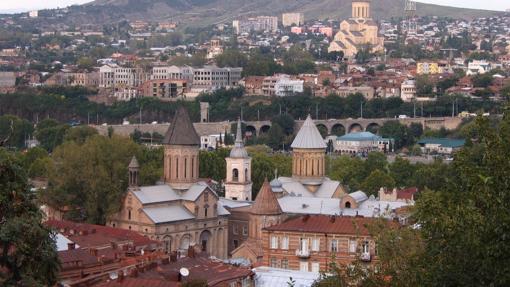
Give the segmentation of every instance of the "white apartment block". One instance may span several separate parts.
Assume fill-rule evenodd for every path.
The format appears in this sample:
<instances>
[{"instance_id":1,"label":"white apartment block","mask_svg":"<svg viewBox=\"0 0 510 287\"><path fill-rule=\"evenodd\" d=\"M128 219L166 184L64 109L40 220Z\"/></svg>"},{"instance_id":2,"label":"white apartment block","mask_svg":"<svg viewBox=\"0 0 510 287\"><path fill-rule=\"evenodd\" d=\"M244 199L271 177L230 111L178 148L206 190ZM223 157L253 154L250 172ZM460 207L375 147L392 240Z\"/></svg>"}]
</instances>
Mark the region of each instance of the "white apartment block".
<instances>
[{"instance_id":1,"label":"white apartment block","mask_svg":"<svg viewBox=\"0 0 510 287\"><path fill-rule=\"evenodd\" d=\"M416 98L416 82L413 80L405 80L401 85L401 99L405 102L409 102Z\"/></svg>"},{"instance_id":2,"label":"white apartment block","mask_svg":"<svg viewBox=\"0 0 510 287\"><path fill-rule=\"evenodd\" d=\"M0 87L3 88L7 88L14 87L16 83L16 76L15 72L0 72Z\"/></svg>"},{"instance_id":3,"label":"white apartment block","mask_svg":"<svg viewBox=\"0 0 510 287\"><path fill-rule=\"evenodd\" d=\"M151 79L154 80L170 79L185 80L191 84L193 80L193 68L186 66L179 67L177 66L165 66L163 67L154 67L152 70Z\"/></svg>"},{"instance_id":4,"label":"white apartment block","mask_svg":"<svg viewBox=\"0 0 510 287\"><path fill-rule=\"evenodd\" d=\"M137 68L121 67L117 65L105 65L99 68L99 87L102 88L134 87L138 87L142 83L148 80L148 75L141 68Z\"/></svg>"},{"instance_id":5,"label":"white apartment block","mask_svg":"<svg viewBox=\"0 0 510 287\"><path fill-rule=\"evenodd\" d=\"M466 73L468 76L473 75L480 74L484 74L492 70L492 64L484 60L472 60L474 61L468 63L468 68Z\"/></svg>"},{"instance_id":6,"label":"white apartment block","mask_svg":"<svg viewBox=\"0 0 510 287\"><path fill-rule=\"evenodd\" d=\"M249 33L253 31L264 31L273 32L277 31L278 27L278 17L268 16L258 16L258 17L241 20L233 20L233 28L237 34L245 33Z\"/></svg>"},{"instance_id":7,"label":"white apartment block","mask_svg":"<svg viewBox=\"0 0 510 287\"><path fill-rule=\"evenodd\" d=\"M302 13L283 13L282 16L282 23L284 27L296 26L300 26L304 24L304 14Z\"/></svg>"},{"instance_id":8,"label":"white apartment block","mask_svg":"<svg viewBox=\"0 0 510 287\"><path fill-rule=\"evenodd\" d=\"M286 78L281 78L276 81L276 82L274 86L275 90L275 95L281 97L288 96L292 96L296 94L297 93L302 93L304 90L304 81L302 80Z\"/></svg>"}]
</instances>

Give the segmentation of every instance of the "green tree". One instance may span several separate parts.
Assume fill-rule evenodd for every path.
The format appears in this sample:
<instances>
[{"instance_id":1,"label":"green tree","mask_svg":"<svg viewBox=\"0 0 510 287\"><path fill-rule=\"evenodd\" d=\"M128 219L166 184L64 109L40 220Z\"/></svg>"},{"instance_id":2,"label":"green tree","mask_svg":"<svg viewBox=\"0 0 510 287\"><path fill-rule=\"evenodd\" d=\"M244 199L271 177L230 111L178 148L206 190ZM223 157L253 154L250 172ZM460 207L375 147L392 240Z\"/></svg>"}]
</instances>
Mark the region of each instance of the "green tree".
<instances>
[{"instance_id":1,"label":"green tree","mask_svg":"<svg viewBox=\"0 0 510 287\"><path fill-rule=\"evenodd\" d=\"M41 194L43 201L51 206L69 206L74 211L80 211L70 216L75 220L84 220L97 224L105 224L108 216L118 211L123 197L127 189L127 167L133 155L140 156L140 147L130 140L116 136L110 138L96 135L86 140L82 146L72 141L67 142L56 148L52 155L54 165L49 171L49 189Z\"/></svg>"},{"instance_id":2,"label":"green tree","mask_svg":"<svg viewBox=\"0 0 510 287\"><path fill-rule=\"evenodd\" d=\"M390 176L393 178L398 188L399 187L406 187L412 184L412 180L414 177L415 168L409 161L398 156L397 155L394 162L389 165Z\"/></svg>"},{"instance_id":3,"label":"green tree","mask_svg":"<svg viewBox=\"0 0 510 287\"><path fill-rule=\"evenodd\" d=\"M88 138L98 134L97 130L91 127L87 126L79 126L77 127L71 128L66 131L64 138L65 141L73 141L79 144L83 144Z\"/></svg>"},{"instance_id":4,"label":"green tree","mask_svg":"<svg viewBox=\"0 0 510 287\"><path fill-rule=\"evenodd\" d=\"M259 191L263 183L266 178L269 180L274 177L274 173L275 167L271 160L268 156L263 154L258 153L253 155L252 160L252 168L253 194L253 198L255 198Z\"/></svg>"},{"instance_id":5,"label":"green tree","mask_svg":"<svg viewBox=\"0 0 510 287\"><path fill-rule=\"evenodd\" d=\"M217 56L216 56L215 60L218 66L221 67L244 67L248 64L248 59L246 55L236 49L227 49L221 54Z\"/></svg>"},{"instance_id":6,"label":"green tree","mask_svg":"<svg viewBox=\"0 0 510 287\"><path fill-rule=\"evenodd\" d=\"M364 164L362 160L358 157L352 158L348 156L341 156L331 161L331 167L328 173L331 179L338 180L343 184L348 186L351 191L355 191L361 188L361 184L364 179Z\"/></svg>"},{"instance_id":7,"label":"green tree","mask_svg":"<svg viewBox=\"0 0 510 287\"><path fill-rule=\"evenodd\" d=\"M368 195L373 195L377 196L377 194L380 188L383 187L391 189L395 186L395 182L392 177L383 171L377 169L372 172L363 182L361 186L363 191Z\"/></svg>"},{"instance_id":8,"label":"green tree","mask_svg":"<svg viewBox=\"0 0 510 287\"><path fill-rule=\"evenodd\" d=\"M69 125L59 124L56 120L50 119L45 119L39 123L36 127L35 135L37 139L40 143L42 147L49 151L51 151L63 142L66 132L69 128Z\"/></svg>"},{"instance_id":9,"label":"green tree","mask_svg":"<svg viewBox=\"0 0 510 287\"><path fill-rule=\"evenodd\" d=\"M268 137L267 141L267 145L273 149L274 150L278 150L282 148L282 143L284 142L285 136L283 129L279 124L274 123L269 130L267 136Z\"/></svg>"},{"instance_id":10,"label":"green tree","mask_svg":"<svg viewBox=\"0 0 510 287\"><path fill-rule=\"evenodd\" d=\"M43 217L32 193L30 193L25 171L19 161L0 147L0 211L0 257L0 285L5 286L52 286L56 284L59 267L59 263L54 238L50 230L42 224Z\"/></svg>"},{"instance_id":11,"label":"green tree","mask_svg":"<svg viewBox=\"0 0 510 287\"><path fill-rule=\"evenodd\" d=\"M32 134L33 130L31 123L26 120L21 119L15 116L6 115L4 116L0 116L0 139L3 140L7 139L6 146L10 147L14 147L21 148L25 146L25 140Z\"/></svg>"},{"instance_id":12,"label":"green tree","mask_svg":"<svg viewBox=\"0 0 510 287\"><path fill-rule=\"evenodd\" d=\"M389 121L385 123L382 126L379 131L380 135L386 138L394 138L395 142L396 149L399 149L413 142L412 141L409 136L406 126L402 124L397 121Z\"/></svg>"}]
</instances>

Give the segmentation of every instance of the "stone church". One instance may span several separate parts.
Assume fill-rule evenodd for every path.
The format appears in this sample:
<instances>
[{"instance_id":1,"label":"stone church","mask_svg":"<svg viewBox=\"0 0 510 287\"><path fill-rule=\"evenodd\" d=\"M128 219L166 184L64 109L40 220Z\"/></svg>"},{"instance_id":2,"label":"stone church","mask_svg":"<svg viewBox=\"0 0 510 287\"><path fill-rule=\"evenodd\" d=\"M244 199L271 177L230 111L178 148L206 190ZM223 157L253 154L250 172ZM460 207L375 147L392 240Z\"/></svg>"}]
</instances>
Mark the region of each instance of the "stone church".
<instances>
[{"instance_id":1,"label":"stone church","mask_svg":"<svg viewBox=\"0 0 510 287\"><path fill-rule=\"evenodd\" d=\"M189 246L195 246L208 253L219 258L227 258L228 217L230 213L223 207L216 192L204 181L199 179L199 154L200 140L185 109L181 107L177 111L164 139L164 183L152 186L138 186L139 164L134 157L129 166L129 189L123 201L120 212L112 216L108 222L109 226L138 231L149 238L162 241L166 252L178 251L183 252L187 250Z\"/></svg>"},{"instance_id":2,"label":"stone church","mask_svg":"<svg viewBox=\"0 0 510 287\"><path fill-rule=\"evenodd\" d=\"M371 18L370 4L370 0L354 0L352 3L352 17L341 22L339 31L335 36L328 49L328 52L342 51L345 57L352 58L366 45L370 46L372 52L382 52L384 49L384 37L379 36L377 23Z\"/></svg>"}]
</instances>

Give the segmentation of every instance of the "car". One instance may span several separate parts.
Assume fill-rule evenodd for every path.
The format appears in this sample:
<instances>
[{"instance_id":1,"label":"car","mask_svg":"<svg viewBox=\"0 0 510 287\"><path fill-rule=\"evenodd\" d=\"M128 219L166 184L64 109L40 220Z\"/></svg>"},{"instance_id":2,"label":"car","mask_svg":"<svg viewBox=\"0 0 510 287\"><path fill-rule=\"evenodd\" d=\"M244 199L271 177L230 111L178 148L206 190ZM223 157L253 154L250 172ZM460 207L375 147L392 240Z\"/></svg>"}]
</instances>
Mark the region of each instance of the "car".
<instances>
[{"instance_id":1,"label":"car","mask_svg":"<svg viewBox=\"0 0 510 287\"><path fill-rule=\"evenodd\" d=\"M409 117L406 115L399 115L398 118L401 119L406 119Z\"/></svg>"}]
</instances>

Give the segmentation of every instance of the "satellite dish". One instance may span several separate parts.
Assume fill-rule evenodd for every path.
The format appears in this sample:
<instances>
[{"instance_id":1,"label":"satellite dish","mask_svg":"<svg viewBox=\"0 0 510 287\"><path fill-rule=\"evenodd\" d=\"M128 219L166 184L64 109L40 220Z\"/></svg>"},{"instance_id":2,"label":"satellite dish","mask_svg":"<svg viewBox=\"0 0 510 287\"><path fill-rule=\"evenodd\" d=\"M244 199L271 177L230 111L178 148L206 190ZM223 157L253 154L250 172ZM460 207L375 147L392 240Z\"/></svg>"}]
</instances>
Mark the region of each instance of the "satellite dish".
<instances>
[{"instance_id":1,"label":"satellite dish","mask_svg":"<svg viewBox=\"0 0 510 287\"><path fill-rule=\"evenodd\" d=\"M109 273L109 278L112 280L116 280L118 277L118 273L116 272L113 272Z\"/></svg>"},{"instance_id":2,"label":"satellite dish","mask_svg":"<svg viewBox=\"0 0 510 287\"><path fill-rule=\"evenodd\" d=\"M188 269L183 267L184 268L179 269L181 270L179 271L182 276L185 277L189 276L189 271Z\"/></svg>"}]
</instances>

